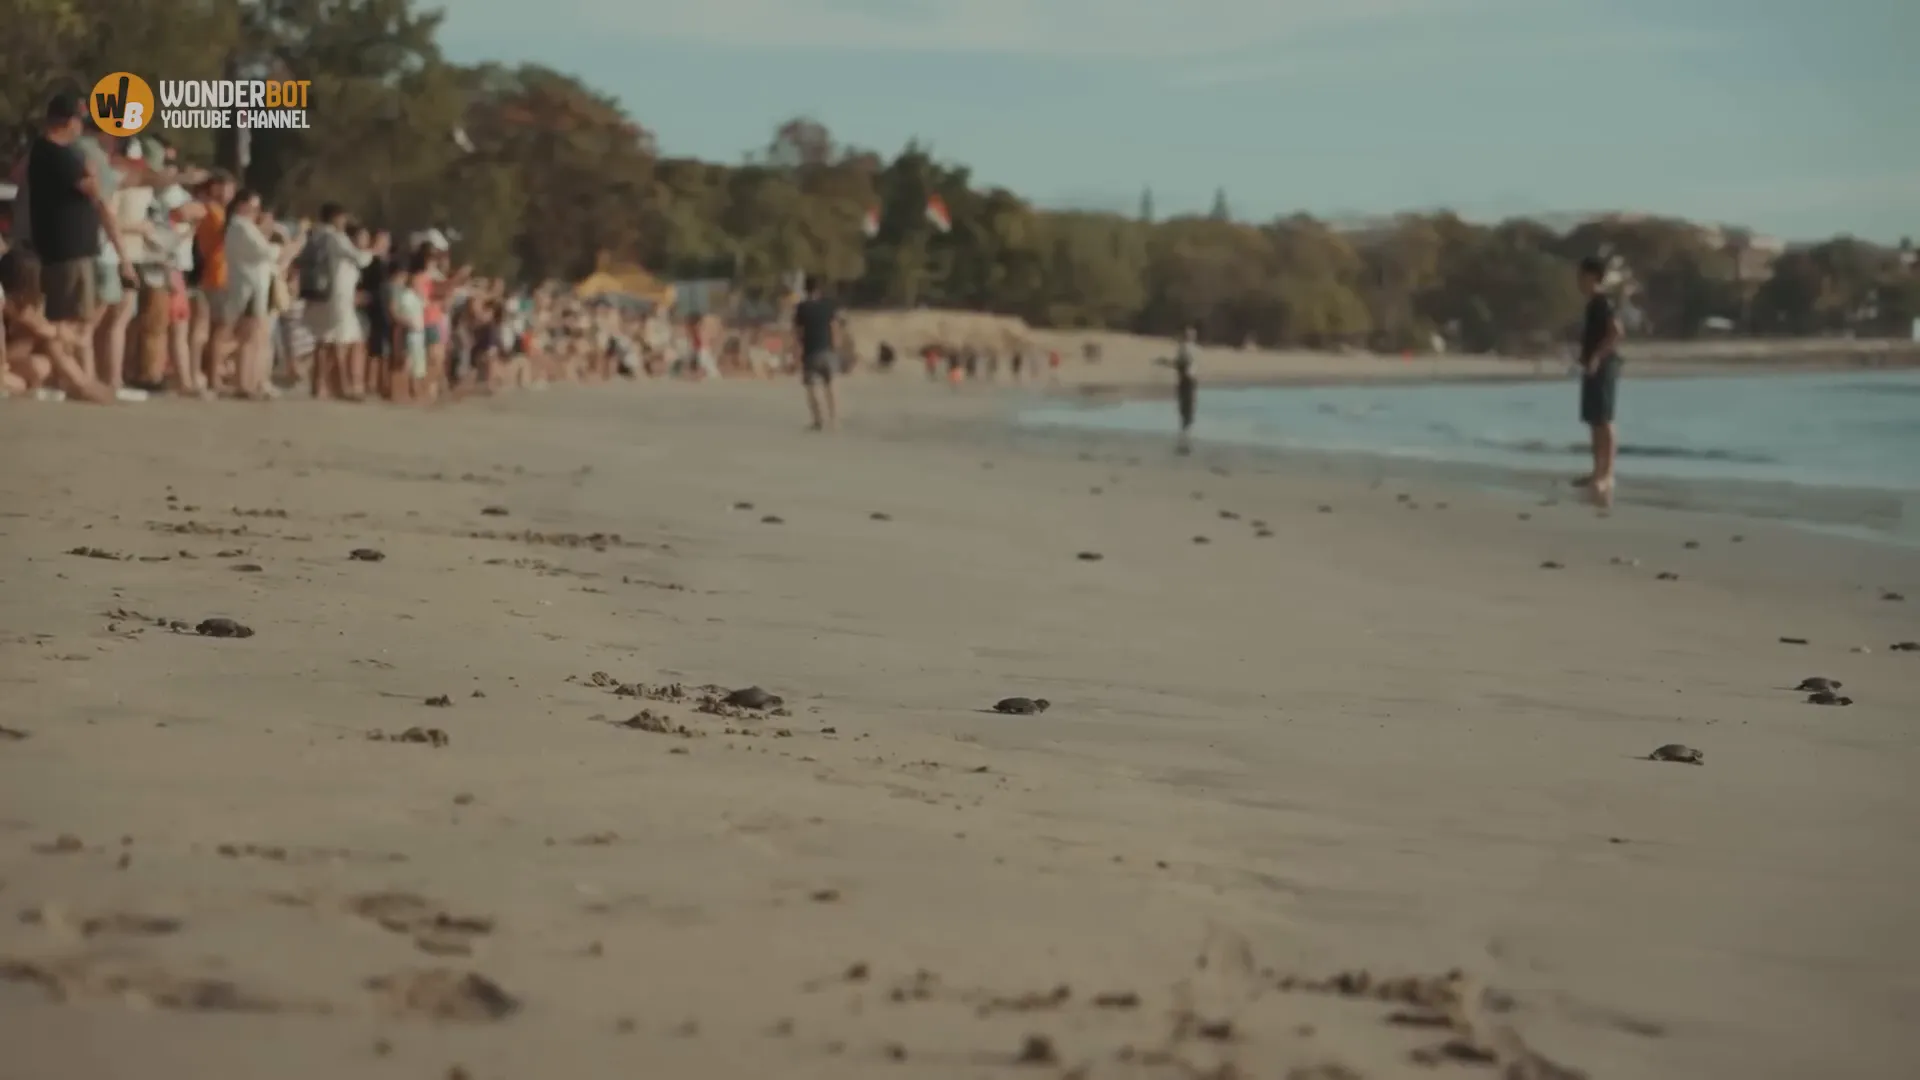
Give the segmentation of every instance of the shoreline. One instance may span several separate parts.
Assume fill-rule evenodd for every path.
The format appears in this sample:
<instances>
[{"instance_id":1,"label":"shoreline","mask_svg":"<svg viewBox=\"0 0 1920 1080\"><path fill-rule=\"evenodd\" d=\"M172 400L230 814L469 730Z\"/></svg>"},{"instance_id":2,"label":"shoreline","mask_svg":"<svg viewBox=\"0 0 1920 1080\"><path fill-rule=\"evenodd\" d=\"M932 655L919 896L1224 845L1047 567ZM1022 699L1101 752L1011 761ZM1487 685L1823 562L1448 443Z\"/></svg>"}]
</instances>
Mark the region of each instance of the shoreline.
<instances>
[{"instance_id":1,"label":"shoreline","mask_svg":"<svg viewBox=\"0 0 1920 1080\"><path fill-rule=\"evenodd\" d=\"M729 1080L1028 1076L1037 1057L1100 1079L1149 1054L1263 1077L1336 1064L1374 1080L1431 1076L1415 1054L1451 1033L1393 1024L1380 1001L1301 991L1282 976L1433 976L1455 968L1502 993L1490 1023L1540 1056L1594 1076L1862 1080L1896 1073L1915 1045L1899 1006L1920 952L1911 918L1920 662L1885 645L1912 636L1920 569L1913 554L1760 524L1738 539L1700 516L1515 504L1448 485L1201 448L1190 458L1005 426L1005 399L850 379L846 431L814 436L791 384L574 386L423 411L319 403L242 406L158 401L124 411L20 408L0 478L0 593L8 690L0 705L0 890L20 919L0 920L0 1035L22 1075L110 1077L601 1076L622 1070ZM785 698L784 715L728 716L638 685L759 685ZM1780 689L1813 672L1842 679L1859 703L1840 713ZM218 614L257 631L243 640L166 630ZM1704 749L1704 769L1643 760L1670 741ZM1041 715L999 716L987 706L1014 694L1053 702ZM1182 1016L1231 1025L1230 1038L1197 1037ZM445 745L381 738L414 728L443 732Z\"/></svg>"},{"instance_id":2,"label":"shoreline","mask_svg":"<svg viewBox=\"0 0 1920 1080\"><path fill-rule=\"evenodd\" d=\"M1204 377L1202 387L1221 389L1314 388L1381 385L1503 385L1570 380L1570 361L1418 358L1408 361L1390 361L1368 356L1369 370L1340 374L1318 370L1250 374L1236 369L1222 377ZM1769 359L1628 359L1633 378L1757 377L1920 370L1920 346L1914 352L1868 359L1814 359L1798 356ZM1085 381L1049 389L1053 395L1072 400L1093 399L1102 401L1170 398L1173 390L1161 380L1147 381L1123 378L1107 382ZM1383 371L1383 362L1398 366ZM1513 370L1524 365L1531 370Z\"/></svg>"},{"instance_id":3,"label":"shoreline","mask_svg":"<svg viewBox=\"0 0 1920 1080\"><path fill-rule=\"evenodd\" d=\"M1775 520L1818 531L1903 547L1920 546L1920 490L1827 477L1735 475L1659 467L1673 452L1639 454L1630 439L1620 451L1624 482L1618 492L1619 505L1706 513L1736 520ZM1350 475L1397 475L1532 498L1579 501L1563 484L1584 461L1576 441L1525 454L1516 449L1491 457L1462 448L1430 447L1283 445L1257 438L1208 433L1204 428L1194 436L1196 453L1207 447L1267 461L1301 460ZM1149 426L1109 426L1074 421L1072 414L1171 398L1170 387L1140 387L1116 393L1049 392L1007 407L1007 424L1027 432L1058 432L1063 439L1102 437L1149 452L1159 452L1172 438L1166 431ZM1296 381L1283 384L1292 389L1512 386L1537 382L1568 383L1565 373L1538 378L1466 375L1431 379ZM1767 378L1906 371L1911 368L1821 368L1750 373ZM1730 373L1664 370L1640 373L1642 378L1730 377ZM1282 384L1209 385L1215 392L1274 390ZM1647 471L1636 473L1636 462L1645 461Z\"/></svg>"}]
</instances>

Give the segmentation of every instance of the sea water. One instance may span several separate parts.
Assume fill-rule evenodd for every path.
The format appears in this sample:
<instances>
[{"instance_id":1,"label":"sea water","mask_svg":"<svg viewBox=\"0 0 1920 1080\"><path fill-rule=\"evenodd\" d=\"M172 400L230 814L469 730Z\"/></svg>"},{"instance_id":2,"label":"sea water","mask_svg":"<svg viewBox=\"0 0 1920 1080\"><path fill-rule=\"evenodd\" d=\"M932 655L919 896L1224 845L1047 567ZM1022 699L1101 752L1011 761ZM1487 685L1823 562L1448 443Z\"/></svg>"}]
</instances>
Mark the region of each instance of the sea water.
<instances>
[{"instance_id":1,"label":"sea water","mask_svg":"<svg viewBox=\"0 0 1920 1080\"><path fill-rule=\"evenodd\" d=\"M1634 379L1629 365L1618 398L1621 498L1629 501L1637 484L1662 493L1660 501L1920 539L1920 371ZM1577 384L1570 378L1506 383L1443 383L1202 389L1195 435L1207 442L1473 467L1479 473L1580 475L1590 469L1585 429L1577 421ZM1027 414L1026 422L1115 431L1168 432L1174 423L1173 406L1166 401L1130 401L1101 407L1050 407Z\"/></svg>"}]
</instances>

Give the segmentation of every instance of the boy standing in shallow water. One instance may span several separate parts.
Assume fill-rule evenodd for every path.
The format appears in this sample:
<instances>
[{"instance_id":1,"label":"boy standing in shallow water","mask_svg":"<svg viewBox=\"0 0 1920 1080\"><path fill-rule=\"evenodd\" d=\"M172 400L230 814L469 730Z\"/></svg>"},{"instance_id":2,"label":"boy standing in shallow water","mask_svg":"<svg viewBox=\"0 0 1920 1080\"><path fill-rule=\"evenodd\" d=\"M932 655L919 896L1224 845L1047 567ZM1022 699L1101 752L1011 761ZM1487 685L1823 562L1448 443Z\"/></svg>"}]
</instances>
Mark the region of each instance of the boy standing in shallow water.
<instances>
[{"instance_id":1,"label":"boy standing in shallow water","mask_svg":"<svg viewBox=\"0 0 1920 1080\"><path fill-rule=\"evenodd\" d=\"M1614 418L1619 376L1622 362L1616 348L1625 334L1613 306L1602 290L1607 271L1606 261L1591 255L1580 262L1577 274L1580 290L1588 296L1580 341L1580 419L1590 430L1593 468L1590 473L1574 481L1575 486L1590 490L1598 502L1610 501L1615 481L1614 471L1617 448Z\"/></svg>"}]
</instances>

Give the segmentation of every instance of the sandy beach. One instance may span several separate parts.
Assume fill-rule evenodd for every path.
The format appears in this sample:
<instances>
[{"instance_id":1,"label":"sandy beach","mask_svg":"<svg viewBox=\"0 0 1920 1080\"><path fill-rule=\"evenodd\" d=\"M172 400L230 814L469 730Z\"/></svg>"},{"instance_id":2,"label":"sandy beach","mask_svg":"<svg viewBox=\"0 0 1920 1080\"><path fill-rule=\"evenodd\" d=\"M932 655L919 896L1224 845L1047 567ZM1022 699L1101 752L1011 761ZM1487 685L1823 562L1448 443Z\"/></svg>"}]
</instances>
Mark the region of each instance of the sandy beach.
<instances>
[{"instance_id":1,"label":"sandy beach","mask_svg":"<svg viewBox=\"0 0 1920 1080\"><path fill-rule=\"evenodd\" d=\"M1919 1070L1920 655L1887 647L1920 636L1920 554L1703 516L1511 499L1202 450L1176 459L1164 443L1001 433L1007 394L946 394L911 372L848 382L846 430L809 435L798 389L785 383L564 388L433 411L307 404L0 409L0 1080L421 1078L1290 1077L1884 1078ZM762 687L785 700L777 712L698 707L699 686ZM1822 708L1791 688L1810 675L1841 679L1852 706ZM987 707L1014 694L1052 703L1041 715L997 715ZM1703 767L1645 760L1668 742L1702 749ZM196 634L214 616L246 625L247 638Z\"/></svg>"}]
</instances>

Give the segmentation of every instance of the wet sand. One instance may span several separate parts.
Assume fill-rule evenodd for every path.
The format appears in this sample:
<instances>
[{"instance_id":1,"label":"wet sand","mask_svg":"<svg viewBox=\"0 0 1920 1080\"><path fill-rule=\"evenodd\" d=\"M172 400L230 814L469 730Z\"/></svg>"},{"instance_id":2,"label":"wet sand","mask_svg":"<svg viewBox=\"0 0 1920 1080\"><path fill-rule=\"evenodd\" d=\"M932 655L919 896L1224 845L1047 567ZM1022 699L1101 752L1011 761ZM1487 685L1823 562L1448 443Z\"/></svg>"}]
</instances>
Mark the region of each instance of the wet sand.
<instances>
[{"instance_id":1,"label":"wet sand","mask_svg":"<svg viewBox=\"0 0 1920 1080\"><path fill-rule=\"evenodd\" d=\"M677 1077L1373 1077L1477 1075L1631 1077L1887 1077L1916 1068L1920 873L1920 655L1886 648L1920 633L1920 560L1911 552L1701 518L1508 501L1435 486L1098 442L995 435L992 400L904 381L850 383L848 430L830 439L802 432L797 390L785 385L563 389L429 413L306 404L0 410L0 1078ZM670 683L767 688L787 714L730 715L647 693ZM1787 689L1811 674L1843 679L1852 707L1819 707ZM1704 750L1704 767L1643 760L1668 742ZM1052 702L1036 717L986 711L1013 694ZM253 629L247 638L195 633L216 615Z\"/></svg>"}]
</instances>

